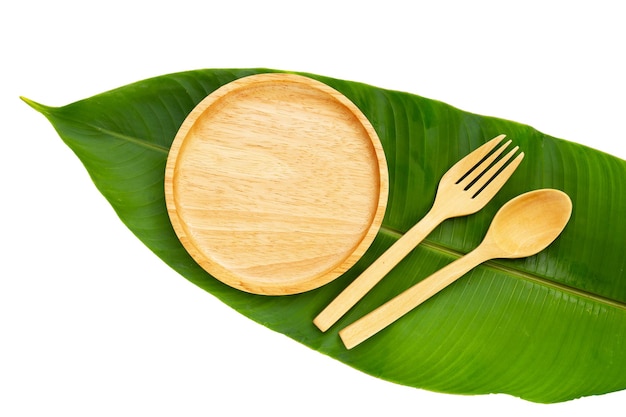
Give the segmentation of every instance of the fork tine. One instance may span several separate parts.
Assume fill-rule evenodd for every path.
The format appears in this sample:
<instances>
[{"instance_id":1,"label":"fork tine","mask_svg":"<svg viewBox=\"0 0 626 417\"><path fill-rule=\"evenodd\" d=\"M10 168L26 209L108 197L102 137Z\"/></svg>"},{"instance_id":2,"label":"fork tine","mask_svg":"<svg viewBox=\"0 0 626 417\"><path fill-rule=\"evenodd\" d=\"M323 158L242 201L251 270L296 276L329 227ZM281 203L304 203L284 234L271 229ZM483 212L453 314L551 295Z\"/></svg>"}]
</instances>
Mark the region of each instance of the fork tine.
<instances>
[{"instance_id":1,"label":"fork tine","mask_svg":"<svg viewBox=\"0 0 626 417\"><path fill-rule=\"evenodd\" d=\"M462 176L457 183L457 184L463 188L467 188L485 173L490 165L496 160L511 143L513 141L509 140L498 149L481 162L480 165L472 167L469 171Z\"/></svg>"},{"instance_id":2,"label":"fork tine","mask_svg":"<svg viewBox=\"0 0 626 417\"><path fill-rule=\"evenodd\" d=\"M502 166L507 162L518 149L518 147L515 147L486 173L479 181L471 187L469 191L474 193L472 198L478 197L488 200L494 197L494 196L506 182L516 169L524 157L524 152L522 152L503 169L501 170Z\"/></svg>"},{"instance_id":3,"label":"fork tine","mask_svg":"<svg viewBox=\"0 0 626 417\"><path fill-rule=\"evenodd\" d=\"M465 185L464 189L471 193L477 193L496 176L498 172L504 165L516 153L519 148L517 145L498 161L493 163L498 155L495 153L486 160L474 171L480 171L477 173L472 172L472 176L476 177L477 179ZM497 150L499 152L504 151L503 147ZM464 184L466 181L463 181Z\"/></svg>"},{"instance_id":4,"label":"fork tine","mask_svg":"<svg viewBox=\"0 0 626 417\"><path fill-rule=\"evenodd\" d=\"M454 176L454 183L473 168L499 144L507 135L501 134L482 145L454 164L445 174L446 177L450 175Z\"/></svg>"}]
</instances>

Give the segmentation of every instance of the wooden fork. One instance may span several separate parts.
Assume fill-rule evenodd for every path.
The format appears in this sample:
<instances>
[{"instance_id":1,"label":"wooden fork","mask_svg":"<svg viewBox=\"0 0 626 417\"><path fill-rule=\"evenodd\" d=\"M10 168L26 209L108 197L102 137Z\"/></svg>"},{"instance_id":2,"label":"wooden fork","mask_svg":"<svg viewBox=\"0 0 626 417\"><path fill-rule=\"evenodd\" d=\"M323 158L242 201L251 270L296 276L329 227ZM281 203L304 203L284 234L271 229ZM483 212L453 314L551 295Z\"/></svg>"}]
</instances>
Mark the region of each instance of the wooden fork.
<instances>
[{"instance_id":1,"label":"wooden fork","mask_svg":"<svg viewBox=\"0 0 626 417\"><path fill-rule=\"evenodd\" d=\"M348 311L392 269L422 241L435 227L448 218L463 216L477 212L487 204L511 176L524 157L524 152L519 153L507 166L506 164L518 150L517 146L497 161L496 160L510 144L510 139L494 152L489 154L506 136L500 135L483 145L459 161L446 172L440 181L433 205L427 214L372 264L326 307L312 322L322 331L326 331Z\"/></svg>"}]
</instances>

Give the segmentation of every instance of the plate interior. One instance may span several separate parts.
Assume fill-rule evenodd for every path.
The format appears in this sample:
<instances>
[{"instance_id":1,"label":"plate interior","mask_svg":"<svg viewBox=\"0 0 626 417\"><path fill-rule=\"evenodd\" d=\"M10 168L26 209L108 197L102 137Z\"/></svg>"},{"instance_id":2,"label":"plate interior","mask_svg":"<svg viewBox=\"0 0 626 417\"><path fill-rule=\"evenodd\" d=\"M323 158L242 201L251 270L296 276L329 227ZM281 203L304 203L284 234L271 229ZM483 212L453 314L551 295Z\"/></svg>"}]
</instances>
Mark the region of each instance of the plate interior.
<instances>
[{"instance_id":1,"label":"plate interior","mask_svg":"<svg viewBox=\"0 0 626 417\"><path fill-rule=\"evenodd\" d=\"M387 168L382 147L374 129L356 106L336 90L310 78L291 74L261 74L240 79L225 85L204 99L189 115L179 130L169 154L165 182L168 211L176 233L187 250L200 265L216 278L233 287L257 294L278 295L299 293L321 286L345 272L359 259L372 242L382 222L388 193Z\"/></svg>"}]
</instances>

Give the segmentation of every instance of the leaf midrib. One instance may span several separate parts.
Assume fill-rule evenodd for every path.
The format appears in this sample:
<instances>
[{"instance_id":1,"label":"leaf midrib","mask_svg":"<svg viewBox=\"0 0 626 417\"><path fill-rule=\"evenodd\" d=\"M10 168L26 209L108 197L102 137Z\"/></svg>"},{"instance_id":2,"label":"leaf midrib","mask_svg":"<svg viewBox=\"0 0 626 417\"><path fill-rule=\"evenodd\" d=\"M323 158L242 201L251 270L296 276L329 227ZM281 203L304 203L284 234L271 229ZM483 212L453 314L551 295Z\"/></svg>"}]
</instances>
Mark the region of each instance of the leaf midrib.
<instances>
[{"instance_id":1,"label":"leaf midrib","mask_svg":"<svg viewBox=\"0 0 626 417\"><path fill-rule=\"evenodd\" d=\"M169 148L164 146L152 143L139 138L137 138L119 133L111 130L99 127L94 125L86 124L88 126L102 133L109 135L118 139L127 141L150 150L156 151L162 153L167 156L169 152Z\"/></svg>"},{"instance_id":2,"label":"leaf midrib","mask_svg":"<svg viewBox=\"0 0 626 417\"><path fill-rule=\"evenodd\" d=\"M483 262L482 266L500 271L512 276L544 286L579 297L588 299L594 302L606 305L626 311L626 303L586 291L547 279L546 277L541 276L517 269L511 267L496 259ZM440 244L425 239L420 245L428 248L434 251L454 257L458 259L466 254ZM378 231L397 240L404 235L402 232L383 225Z\"/></svg>"},{"instance_id":3,"label":"leaf midrib","mask_svg":"<svg viewBox=\"0 0 626 417\"><path fill-rule=\"evenodd\" d=\"M89 128L120 140L126 141L147 149L161 153L166 156L169 154L169 147L153 143L141 138L134 137L117 132L113 130L104 128L95 124L86 122L84 120L71 117L64 114L59 114L54 111L61 108L47 106L24 97L19 97L33 108L48 118L52 116L59 119L76 124L82 125Z\"/></svg>"},{"instance_id":4,"label":"leaf midrib","mask_svg":"<svg viewBox=\"0 0 626 417\"><path fill-rule=\"evenodd\" d=\"M595 302L626 311L626 303L576 288L550 280L545 277L512 268L498 260L490 260L483 263L481 266L501 271L509 275L547 287ZM167 156L170 148L149 142L144 139L134 137L127 135L89 123L66 116L55 114L55 117L61 118L71 122L78 123L102 133L109 135L117 139L129 142L149 150L158 152ZM425 239L421 244L429 249L457 258L464 256L465 254L440 244ZM46 116L50 116L55 108L46 106L23 97L20 98L32 107ZM383 224L378 231L397 240L405 234L398 230L388 227Z\"/></svg>"}]
</instances>

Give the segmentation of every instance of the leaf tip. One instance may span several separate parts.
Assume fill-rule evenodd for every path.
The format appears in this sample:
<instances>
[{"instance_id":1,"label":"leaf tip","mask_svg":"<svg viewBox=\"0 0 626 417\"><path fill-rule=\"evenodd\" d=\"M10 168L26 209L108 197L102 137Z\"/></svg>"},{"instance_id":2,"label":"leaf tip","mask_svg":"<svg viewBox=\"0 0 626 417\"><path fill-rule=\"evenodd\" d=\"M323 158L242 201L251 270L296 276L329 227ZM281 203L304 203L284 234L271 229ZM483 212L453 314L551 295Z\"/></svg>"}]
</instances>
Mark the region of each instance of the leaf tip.
<instances>
[{"instance_id":1,"label":"leaf tip","mask_svg":"<svg viewBox=\"0 0 626 417\"><path fill-rule=\"evenodd\" d=\"M34 101L23 96L18 97L31 107L37 111L43 114L49 113L49 112L51 108L49 107Z\"/></svg>"}]
</instances>

